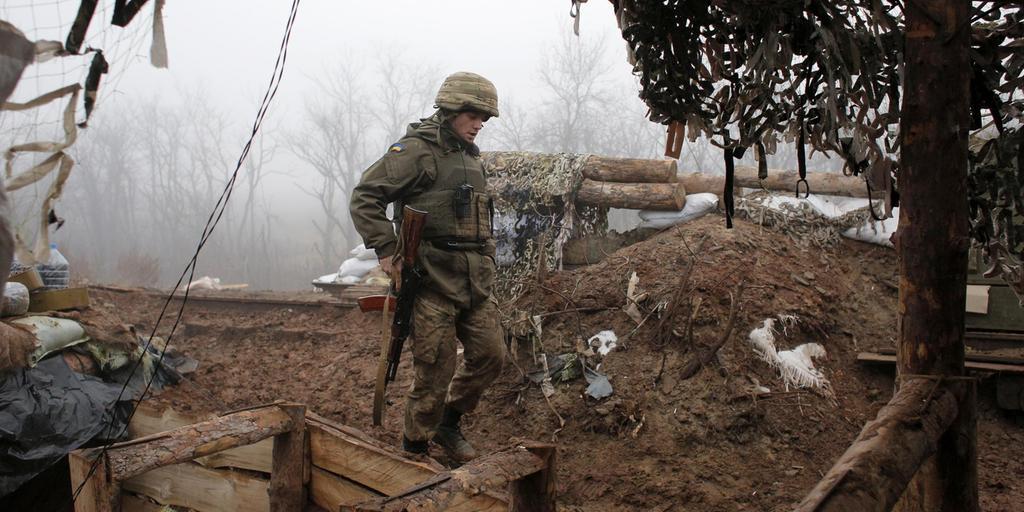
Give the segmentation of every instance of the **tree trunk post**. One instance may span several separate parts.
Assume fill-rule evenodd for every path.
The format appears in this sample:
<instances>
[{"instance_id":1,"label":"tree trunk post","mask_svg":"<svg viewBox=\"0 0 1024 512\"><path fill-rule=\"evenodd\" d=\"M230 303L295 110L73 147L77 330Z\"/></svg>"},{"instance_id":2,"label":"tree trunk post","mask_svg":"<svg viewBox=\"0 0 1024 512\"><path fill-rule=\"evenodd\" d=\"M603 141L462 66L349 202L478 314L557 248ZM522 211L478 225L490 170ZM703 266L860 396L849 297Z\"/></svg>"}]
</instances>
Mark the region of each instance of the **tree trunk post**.
<instances>
[{"instance_id":1,"label":"tree trunk post","mask_svg":"<svg viewBox=\"0 0 1024 512\"><path fill-rule=\"evenodd\" d=\"M555 479L556 469L557 447L551 444L535 443L524 443L525 448L545 462L542 470L511 483L510 488L510 511L515 512L554 512L556 508L556 484Z\"/></svg>"},{"instance_id":2,"label":"tree trunk post","mask_svg":"<svg viewBox=\"0 0 1024 512\"><path fill-rule=\"evenodd\" d=\"M292 430L274 437L269 495L271 512L298 512L304 509L306 498L305 491L309 473L306 464L306 451L305 406L297 404L281 404L277 406L292 419Z\"/></svg>"},{"instance_id":3,"label":"tree trunk post","mask_svg":"<svg viewBox=\"0 0 1024 512\"><path fill-rule=\"evenodd\" d=\"M898 368L902 382L922 374L960 377L964 375L964 322L967 255L969 245L967 191L970 65L968 55L970 31L969 1L941 0L933 2L907 2L906 7L905 73L900 128L902 140L899 182L901 205L897 242L900 276L898 321L900 336ZM923 465L905 492L898 511L978 511L976 471L974 392L957 392L961 400L959 415L941 440L936 455ZM957 386L968 384L956 379Z\"/></svg>"}]
</instances>

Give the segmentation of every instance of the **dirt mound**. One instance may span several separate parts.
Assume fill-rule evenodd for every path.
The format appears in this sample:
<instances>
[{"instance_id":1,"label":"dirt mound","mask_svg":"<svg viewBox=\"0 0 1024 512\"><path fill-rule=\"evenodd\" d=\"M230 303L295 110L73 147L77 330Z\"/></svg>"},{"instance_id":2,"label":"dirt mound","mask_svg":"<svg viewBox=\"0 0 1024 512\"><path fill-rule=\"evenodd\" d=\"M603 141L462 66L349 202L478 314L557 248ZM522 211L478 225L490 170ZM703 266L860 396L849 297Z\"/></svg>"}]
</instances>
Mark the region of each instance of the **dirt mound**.
<instances>
[{"instance_id":1,"label":"dirt mound","mask_svg":"<svg viewBox=\"0 0 1024 512\"><path fill-rule=\"evenodd\" d=\"M551 274L541 283L532 282L520 300L502 306L517 355L474 413L464 419L468 438L485 451L498 449L518 437L559 443L559 501L565 510L788 510L801 499L891 395L891 372L865 370L854 361L857 349L895 344L896 266L892 250L848 241L830 250L803 250L786 237L739 220L730 231L719 216L676 227L612 254L598 265ZM391 388L383 428L370 426L373 379L381 336L379 316L328 305L258 308L252 303L232 307L190 304L176 344L201 364L192 380L156 398L179 408L222 411L280 399L301 401L317 412L365 431L391 445L399 444L405 391L412 381L408 353ZM1014 476L1024 476L1024 434L1006 418L982 405L979 444L983 505L986 510L1008 510L1024 496ZM781 313L797 316L796 325L778 333L779 351L807 342L821 343L828 356L815 362L831 382L834 399L805 390L785 389L777 371L761 361L747 341L749 331ZM534 353L576 353L579 342L605 329L616 332L619 346L603 358L591 357L587 361L609 377L615 393L600 401L587 397L583 377L555 384L555 393L546 401L540 387L523 375L536 369ZM155 296L95 290L93 300L116 305L124 317L150 327L158 308ZM730 295L744 282L731 334L714 357L690 379L682 378L683 368L723 338L730 309ZM640 325L621 310L632 271L649 297L640 312L648 318ZM528 338L532 315L543 315L540 342ZM700 299L695 315L672 305ZM662 313L650 313L661 301L670 303ZM685 291L673 302L681 282ZM688 279L680 278L693 263Z\"/></svg>"}]
</instances>

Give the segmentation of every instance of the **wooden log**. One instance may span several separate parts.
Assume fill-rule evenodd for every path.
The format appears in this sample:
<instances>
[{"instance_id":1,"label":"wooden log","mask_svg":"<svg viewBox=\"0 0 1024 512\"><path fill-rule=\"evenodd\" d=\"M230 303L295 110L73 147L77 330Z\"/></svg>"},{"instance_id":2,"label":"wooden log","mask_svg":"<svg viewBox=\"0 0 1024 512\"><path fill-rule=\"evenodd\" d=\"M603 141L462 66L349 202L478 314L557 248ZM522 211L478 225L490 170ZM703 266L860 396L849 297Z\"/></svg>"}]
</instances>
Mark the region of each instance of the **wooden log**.
<instances>
[{"instance_id":1,"label":"wooden log","mask_svg":"<svg viewBox=\"0 0 1024 512\"><path fill-rule=\"evenodd\" d=\"M337 511L343 506L351 507L361 502L380 497L380 494L320 468L313 467L309 487L311 501L321 508L330 511Z\"/></svg>"},{"instance_id":2,"label":"wooden log","mask_svg":"<svg viewBox=\"0 0 1024 512\"><path fill-rule=\"evenodd\" d=\"M138 438L167 431L216 417L212 415L200 415L186 414L169 407L159 407L145 400L139 406L129 425L128 433L131 438ZM253 444L242 446L199 458L194 461L207 467L214 468L229 467L245 469L271 474L273 439L269 438Z\"/></svg>"},{"instance_id":3,"label":"wooden log","mask_svg":"<svg viewBox=\"0 0 1024 512\"><path fill-rule=\"evenodd\" d=\"M811 171L806 175L811 194L819 194L863 198L867 197L866 185L862 178L844 175L838 172ZM678 177L680 182L684 184L687 193L714 193L721 196L725 180L725 176L689 171L681 171ZM773 191L795 194L796 187L799 176L796 170L787 170L771 169L767 178L763 184L764 188ZM762 184L758 178L757 168L749 166L735 166L734 186L757 189L761 188ZM879 193L876 198L881 198Z\"/></svg>"},{"instance_id":4,"label":"wooden log","mask_svg":"<svg viewBox=\"0 0 1024 512\"><path fill-rule=\"evenodd\" d=\"M686 189L682 183L618 183L606 182L584 179L577 193L576 202L582 205L632 209L678 211L682 209L685 203Z\"/></svg>"},{"instance_id":5,"label":"wooden log","mask_svg":"<svg viewBox=\"0 0 1024 512\"><path fill-rule=\"evenodd\" d=\"M307 459L306 447L305 406L297 404L279 404L278 408L287 414L290 419L291 429L274 437L273 444L272 470L270 480L270 509L274 512L300 512L306 501L305 486L308 481L305 463Z\"/></svg>"},{"instance_id":6,"label":"wooden log","mask_svg":"<svg viewBox=\"0 0 1024 512\"><path fill-rule=\"evenodd\" d=\"M190 460L254 442L289 431L294 427L292 419L279 407L275 405L252 410L238 412L196 424L185 426L163 433L113 445L106 451L111 479L121 481L156 468Z\"/></svg>"},{"instance_id":7,"label":"wooden log","mask_svg":"<svg viewBox=\"0 0 1024 512\"><path fill-rule=\"evenodd\" d=\"M94 449L74 450L69 455L69 467L72 494L79 493L74 502L74 511L79 512L111 512L120 510L120 491L121 487L118 481L112 478L107 465L104 461L96 462L100 455L99 451Z\"/></svg>"},{"instance_id":8,"label":"wooden log","mask_svg":"<svg viewBox=\"0 0 1024 512\"><path fill-rule=\"evenodd\" d=\"M515 512L554 512L556 508L556 484L555 479L557 450L556 445L536 443L523 444L529 451L541 459L543 464L543 469L535 473L513 481L510 487L510 511Z\"/></svg>"},{"instance_id":9,"label":"wooden log","mask_svg":"<svg viewBox=\"0 0 1024 512\"><path fill-rule=\"evenodd\" d=\"M546 461L523 446L518 446L477 458L454 470L439 474L427 481L416 485L390 498L382 498L359 504L354 510L361 511L388 512L446 510L488 489L501 489L510 483L528 475L532 475L544 469Z\"/></svg>"},{"instance_id":10,"label":"wooden log","mask_svg":"<svg viewBox=\"0 0 1024 512\"><path fill-rule=\"evenodd\" d=\"M901 199L900 217L895 243L899 258L899 298L897 322L899 333L899 375L928 374L958 377L964 375L966 280L970 236L967 194L971 87L970 32L960 28L970 24L970 3L953 0L938 1L908 4L904 14L906 23L904 89L900 120L900 157L899 188ZM975 404L965 392L959 415L941 439L935 458L927 462L913 479L899 507L900 511L973 512L978 510Z\"/></svg>"},{"instance_id":11,"label":"wooden log","mask_svg":"<svg viewBox=\"0 0 1024 512\"><path fill-rule=\"evenodd\" d=\"M958 413L957 399L951 391L935 380L917 378L908 380L885 407L881 409L874 420L866 424L857 438L824 477L796 508L797 512L853 511L889 511L897 501L921 464L935 452L941 438Z\"/></svg>"},{"instance_id":12,"label":"wooden log","mask_svg":"<svg viewBox=\"0 0 1024 512\"><path fill-rule=\"evenodd\" d=\"M677 173L677 162L671 159L660 160L606 157L591 154L587 159L582 169L583 176L588 179L598 181L628 183L671 183L676 181Z\"/></svg>"},{"instance_id":13,"label":"wooden log","mask_svg":"<svg viewBox=\"0 0 1024 512\"><path fill-rule=\"evenodd\" d=\"M195 463L188 462L158 468L136 476L122 483L125 490L148 496L165 505L180 507L202 511L227 511L270 512L270 506L268 497L269 480L234 471L209 469Z\"/></svg>"}]
</instances>

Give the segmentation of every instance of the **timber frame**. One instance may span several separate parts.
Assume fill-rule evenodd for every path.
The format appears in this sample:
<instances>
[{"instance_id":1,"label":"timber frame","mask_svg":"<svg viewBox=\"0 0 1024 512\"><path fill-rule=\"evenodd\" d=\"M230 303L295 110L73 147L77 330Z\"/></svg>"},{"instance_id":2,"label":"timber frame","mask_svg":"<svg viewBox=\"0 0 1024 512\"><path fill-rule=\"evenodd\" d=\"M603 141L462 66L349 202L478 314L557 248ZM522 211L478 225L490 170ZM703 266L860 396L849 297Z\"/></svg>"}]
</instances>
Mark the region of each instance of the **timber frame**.
<instances>
[{"instance_id":1,"label":"timber frame","mask_svg":"<svg viewBox=\"0 0 1024 512\"><path fill-rule=\"evenodd\" d=\"M415 461L404 458L355 429L335 423L306 410L303 405L279 402L214 417L193 417L143 402L128 428L134 439L104 448L80 449L69 455L72 490L85 483L75 505L76 512L145 511L157 509L139 494L159 503L200 510L301 511L311 502L328 511L448 510L453 511L555 511L555 446L526 441L482 457L451 471L432 461Z\"/></svg>"}]
</instances>

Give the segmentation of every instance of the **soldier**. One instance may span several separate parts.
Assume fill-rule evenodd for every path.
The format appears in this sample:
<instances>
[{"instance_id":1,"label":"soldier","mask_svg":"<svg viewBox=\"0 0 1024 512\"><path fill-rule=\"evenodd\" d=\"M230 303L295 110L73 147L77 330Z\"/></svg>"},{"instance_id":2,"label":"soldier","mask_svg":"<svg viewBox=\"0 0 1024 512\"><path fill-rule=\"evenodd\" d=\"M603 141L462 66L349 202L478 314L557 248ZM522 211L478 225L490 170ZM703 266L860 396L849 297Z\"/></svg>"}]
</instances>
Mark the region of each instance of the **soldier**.
<instances>
[{"instance_id":1,"label":"soldier","mask_svg":"<svg viewBox=\"0 0 1024 512\"><path fill-rule=\"evenodd\" d=\"M459 72L446 77L435 98L435 114L410 125L405 136L365 172L353 192L350 207L352 219L366 246L375 250L382 268L396 284L401 282L402 260L398 257L396 231L386 215L386 205L393 203L399 233L404 204L429 213L416 261L427 277L415 300L411 333L414 381L407 398L404 423L403 450L412 453L427 453L429 439L444 448L450 457L464 463L477 455L460 430L460 418L475 408L483 392L500 373L505 350L492 286L495 274L495 248L491 225L493 208L475 140L487 119L498 116L496 88L490 81L473 73ZM464 347L464 362L456 369L457 339Z\"/></svg>"}]
</instances>

